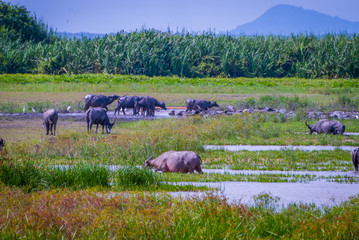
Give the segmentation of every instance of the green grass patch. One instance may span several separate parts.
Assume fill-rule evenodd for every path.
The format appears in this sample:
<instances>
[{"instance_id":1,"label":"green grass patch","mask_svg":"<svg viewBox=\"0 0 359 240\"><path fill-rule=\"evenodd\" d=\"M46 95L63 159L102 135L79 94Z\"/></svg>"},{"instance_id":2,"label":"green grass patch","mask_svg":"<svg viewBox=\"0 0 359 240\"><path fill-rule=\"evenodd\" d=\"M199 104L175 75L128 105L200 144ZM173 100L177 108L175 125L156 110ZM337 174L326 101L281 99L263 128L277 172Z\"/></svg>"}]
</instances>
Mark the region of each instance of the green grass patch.
<instances>
[{"instance_id":1,"label":"green grass patch","mask_svg":"<svg viewBox=\"0 0 359 240\"><path fill-rule=\"evenodd\" d=\"M92 187L108 187L110 177L110 173L107 168L94 165L81 164L62 169L35 165L31 162L26 162L19 164L8 164L4 163L0 165L0 180L6 185L20 187L30 191L37 191L43 189L48 189L61 187L62 188L82 189Z\"/></svg>"},{"instance_id":2,"label":"green grass patch","mask_svg":"<svg viewBox=\"0 0 359 240\"><path fill-rule=\"evenodd\" d=\"M113 164L127 166L141 165L151 155L158 156L164 152L172 150L191 150L199 154L207 167L220 167L226 165L231 165L235 168L240 169L296 170L339 169L350 169L350 155L344 151L320 151L316 152L294 151L237 152L205 151L202 146L206 144L261 145L304 145L355 146L359 145L359 136L315 135L304 134L308 131L304 123L295 119L282 121L278 121L266 114L243 114L243 115L202 118L197 116L183 119L165 119L150 121L141 121L115 125L112 135L102 134L86 133L85 124L81 130L76 122L68 124L76 124L76 130L64 131L58 126L56 137L46 137L39 125L41 133L32 135L25 125L20 128L2 128L6 136L21 130L22 137L28 133L26 141L7 142L5 147L6 153L6 161L31 160L41 164L72 164L84 162L89 162L97 164ZM359 132L359 128L355 120L343 120L349 131Z\"/></svg>"}]
</instances>

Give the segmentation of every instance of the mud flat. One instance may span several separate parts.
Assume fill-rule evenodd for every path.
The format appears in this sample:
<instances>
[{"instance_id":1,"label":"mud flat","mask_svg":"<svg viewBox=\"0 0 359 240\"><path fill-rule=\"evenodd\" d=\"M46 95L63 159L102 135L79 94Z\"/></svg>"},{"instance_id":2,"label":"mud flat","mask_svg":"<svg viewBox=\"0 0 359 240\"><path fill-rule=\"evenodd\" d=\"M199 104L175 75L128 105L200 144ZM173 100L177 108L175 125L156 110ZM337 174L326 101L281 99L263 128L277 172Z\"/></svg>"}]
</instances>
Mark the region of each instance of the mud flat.
<instances>
[{"instance_id":1,"label":"mud flat","mask_svg":"<svg viewBox=\"0 0 359 240\"><path fill-rule=\"evenodd\" d=\"M119 115L114 115L114 111L108 111L108 115L110 119L116 118L117 120L124 121L133 121L150 119L154 119L169 118L171 117L168 113L172 110L170 109L166 110L158 111L155 112L155 117L146 117L139 115L132 115L132 111L126 111L126 115L121 114ZM23 119L42 119L43 115L43 113L0 113L0 118L20 120ZM59 119L71 120L80 121L85 121L85 113L83 112L74 112L70 113L59 113Z\"/></svg>"},{"instance_id":2,"label":"mud flat","mask_svg":"<svg viewBox=\"0 0 359 240\"><path fill-rule=\"evenodd\" d=\"M204 145L204 149L207 150L215 150L236 151L271 151L292 150L313 151L331 151L338 150L351 151L356 147L350 146L305 146L275 145Z\"/></svg>"}]
</instances>

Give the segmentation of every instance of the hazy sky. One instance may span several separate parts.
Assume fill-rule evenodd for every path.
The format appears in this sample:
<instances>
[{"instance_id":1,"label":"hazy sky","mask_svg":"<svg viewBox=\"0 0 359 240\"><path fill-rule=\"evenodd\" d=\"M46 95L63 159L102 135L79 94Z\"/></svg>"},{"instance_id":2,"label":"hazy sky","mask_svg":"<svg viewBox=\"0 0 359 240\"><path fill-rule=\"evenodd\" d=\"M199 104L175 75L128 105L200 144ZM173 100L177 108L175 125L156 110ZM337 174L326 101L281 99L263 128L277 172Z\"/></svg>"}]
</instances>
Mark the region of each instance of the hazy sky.
<instances>
[{"instance_id":1,"label":"hazy sky","mask_svg":"<svg viewBox=\"0 0 359 240\"><path fill-rule=\"evenodd\" d=\"M304 9L313 10L332 16L336 16L340 18L355 22L359 22L359 0L5 0L5 2L9 2L26 6L26 8L40 18L51 27L59 32L80 32L103 33L117 32L123 30L128 32L143 29L154 28L160 30L165 30L169 27L173 31L185 29L190 32L201 32L211 29L217 32L231 30L242 24L255 20L271 7L280 4L285 4L303 7Z\"/></svg>"}]
</instances>

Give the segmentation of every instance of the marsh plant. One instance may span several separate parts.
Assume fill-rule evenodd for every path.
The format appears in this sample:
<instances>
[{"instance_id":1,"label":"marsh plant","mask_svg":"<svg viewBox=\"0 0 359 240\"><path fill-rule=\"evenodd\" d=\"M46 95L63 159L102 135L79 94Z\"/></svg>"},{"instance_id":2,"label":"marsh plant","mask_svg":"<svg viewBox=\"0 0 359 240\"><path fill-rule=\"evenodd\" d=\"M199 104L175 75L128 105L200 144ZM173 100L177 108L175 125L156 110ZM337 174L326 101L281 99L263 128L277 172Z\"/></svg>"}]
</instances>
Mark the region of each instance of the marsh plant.
<instances>
[{"instance_id":1,"label":"marsh plant","mask_svg":"<svg viewBox=\"0 0 359 240\"><path fill-rule=\"evenodd\" d=\"M254 196L253 195L254 205L257 208L270 209L274 210L278 208L277 204L280 199L281 198L273 196L269 193L261 193L261 194Z\"/></svg>"},{"instance_id":2,"label":"marsh plant","mask_svg":"<svg viewBox=\"0 0 359 240\"><path fill-rule=\"evenodd\" d=\"M140 186L147 187L151 186L156 187L162 180L160 176L152 171L151 169L145 168L141 168L134 166L130 166L128 167L124 167L118 170L115 175L116 175L116 182L119 186L128 187L136 187Z\"/></svg>"},{"instance_id":3,"label":"marsh plant","mask_svg":"<svg viewBox=\"0 0 359 240\"><path fill-rule=\"evenodd\" d=\"M265 95L259 98L250 97L242 101L240 101L234 104L237 108L242 109L248 109L253 108L251 109L264 108L285 109L291 111L296 111L299 109L313 109L318 108L318 104L314 101L307 98L297 96L296 94L294 97L279 96L271 95Z\"/></svg>"},{"instance_id":4,"label":"marsh plant","mask_svg":"<svg viewBox=\"0 0 359 240\"><path fill-rule=\"evenodd\" d=\"M41 166L32 162L25 162L20 164L6 163L2 163L0 166L0 179L5 185L23 188L29 191L35 191L43 189L48 189L61 187L65 188L80 189L97 186L100 187L109 187L110 173L107 168L95 165L79 164L74 166L60 167Z\"/></svg>"}]
</instances>

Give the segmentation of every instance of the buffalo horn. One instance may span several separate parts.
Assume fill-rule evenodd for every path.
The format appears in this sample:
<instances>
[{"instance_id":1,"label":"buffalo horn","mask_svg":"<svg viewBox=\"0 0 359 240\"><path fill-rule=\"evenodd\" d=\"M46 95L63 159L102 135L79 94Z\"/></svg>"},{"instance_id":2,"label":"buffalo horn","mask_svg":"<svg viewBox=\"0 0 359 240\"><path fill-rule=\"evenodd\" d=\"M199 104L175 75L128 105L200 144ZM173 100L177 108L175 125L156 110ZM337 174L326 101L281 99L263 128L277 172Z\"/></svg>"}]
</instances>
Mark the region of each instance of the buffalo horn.
<instances>
[{"instance_id":1,"label":"buffalo horn","mask_svg":"<svg viewBox=\"0 0 359 240\"><path fill-rule=\"evenodd\" d=\"M154 155L152 155L145 161L147 161L151 160Z\"/></svg>"}]
</instances>

